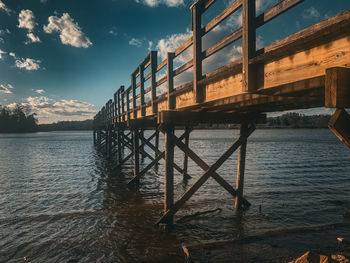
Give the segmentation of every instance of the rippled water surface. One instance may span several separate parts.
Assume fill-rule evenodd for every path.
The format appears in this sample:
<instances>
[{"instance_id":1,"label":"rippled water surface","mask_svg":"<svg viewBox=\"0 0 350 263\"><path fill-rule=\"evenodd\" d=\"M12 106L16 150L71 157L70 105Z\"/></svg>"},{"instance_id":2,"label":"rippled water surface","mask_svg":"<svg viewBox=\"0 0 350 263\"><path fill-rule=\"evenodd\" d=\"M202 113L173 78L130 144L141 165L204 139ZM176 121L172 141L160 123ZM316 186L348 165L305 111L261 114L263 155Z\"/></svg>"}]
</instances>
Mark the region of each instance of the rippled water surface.
<instances>
[{"instance_id":1,"label":"rippled water surface","mask_svg":"<svg viewBox=\"0 0 350 263\"><path fill-rule=\"evenodd\" d=\"M242 213L235 212L233 198L211 178L176 215L176 220L186 215L218 208L223 210L177 224L168 232L158 230L153 226L162 213L163 187L163 163L142 178L139 190L127 188L126 184L132 177L132 160L120 170L111 162L107 162L92 146L92 132L61 132L26 134L0 134L0 262L23 262L23 256L29 257L33 262L184 262L181 244L195 244L262 234L272 230L281 230L277 235L214 249L204 249L193 251L193 255L201 262L284 262L310 249L328 251L336 250L336 237L341 236L350 239L350 228L343 225L327 231L284 233L282 230L298 227L308 227L343 222L343 213L350 208L350 152L329 130L257 130L248 142L245 184L245 196L252 204L250 209ZM211 165L230 145L238 132L230 130L210 131L199 130L191 134L190 146ZM192 177L186 185L177 173L174 184L177 197L203 173L194 163L189 162L189 173ZM235 181L237 158L236 153L217 172L233 185ZM176 163L182 164L182 153L176 150ZM148 164L147 158L143 166Z\"/></svg>"}]
</instances>

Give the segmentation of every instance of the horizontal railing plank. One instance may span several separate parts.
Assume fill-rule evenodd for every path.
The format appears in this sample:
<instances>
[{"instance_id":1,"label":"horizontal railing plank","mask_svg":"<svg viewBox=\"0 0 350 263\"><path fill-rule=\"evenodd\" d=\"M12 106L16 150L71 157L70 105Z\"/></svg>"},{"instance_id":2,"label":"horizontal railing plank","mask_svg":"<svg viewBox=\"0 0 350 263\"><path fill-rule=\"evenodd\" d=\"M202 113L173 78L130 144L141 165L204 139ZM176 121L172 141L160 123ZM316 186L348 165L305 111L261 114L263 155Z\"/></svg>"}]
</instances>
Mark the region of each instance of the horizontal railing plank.
<instances>
[{"instance_id":1,"label":"horizontal railing plank","mask_svg":"<svg viewBox=\"0 0 350 263\"><path fill-rule=\"evenodd\" d=\"M208 32L212 30L223 21L233 13L239 9L242 5L242 0L236 0L236 1L232 3L221 13L208 23L204 28L202 34L203 35L207 34Z\"/></svg>"}]
</instances>

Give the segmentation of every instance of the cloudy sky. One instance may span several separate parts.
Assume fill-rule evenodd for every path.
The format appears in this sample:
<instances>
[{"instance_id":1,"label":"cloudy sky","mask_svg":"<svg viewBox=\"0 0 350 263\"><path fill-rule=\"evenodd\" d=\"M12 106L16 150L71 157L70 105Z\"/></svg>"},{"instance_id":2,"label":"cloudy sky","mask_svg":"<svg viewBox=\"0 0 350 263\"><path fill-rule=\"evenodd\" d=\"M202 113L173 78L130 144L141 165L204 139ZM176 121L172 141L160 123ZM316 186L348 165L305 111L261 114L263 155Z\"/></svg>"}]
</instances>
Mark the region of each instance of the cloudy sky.
<instances>
[{"instance_id":1,"label":"cloudy sky","mask_svg":"<svg viewBox=\"0 0 350 263\"><path fill-rule=\"evenodd\" d=\"M0 105L10 106L16 103L30 104L37 114L40 122L45 123L60 120L77 120L91 118L121 85L129 86L131 73L150 50L159 50L159 60L163 59L168 51L173 51L188 39L191 34L190 27L190 6L194 0L0 0ZM303 3L257 31L258 48L268 45L284 37L350 8L350 0L307 0ZM209 71L237 58L241 53L240 41L237 41L204 63L204 71ZM208 47L238 27L241 22L240 11L226 20L203 40L204 47ZM204 15L203 21L207 22L227 6L233 0L217 0L213 7ZM279 0L257 0L257 10L258 14L277 3ZM177 61L179 65L190 59L190 51ZM179 83L189 77L192 72L185 72L181 79L175 80Z\"/></svg>"}]
</instances>

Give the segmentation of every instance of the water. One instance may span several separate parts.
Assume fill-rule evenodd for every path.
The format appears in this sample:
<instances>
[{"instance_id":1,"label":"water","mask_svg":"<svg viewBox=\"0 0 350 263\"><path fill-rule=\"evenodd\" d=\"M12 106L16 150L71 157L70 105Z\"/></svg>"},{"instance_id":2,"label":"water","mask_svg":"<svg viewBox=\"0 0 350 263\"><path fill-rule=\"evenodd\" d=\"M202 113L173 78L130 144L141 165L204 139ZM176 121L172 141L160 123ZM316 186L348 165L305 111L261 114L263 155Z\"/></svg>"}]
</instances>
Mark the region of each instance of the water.
<instances>
[{"instance_id":1,"label":"water","mask_svg":"<svg viewBox=\"0 0 350 263\"><path fill-rule=\"evenodd\" d=\"M128 163L120 171L111 163L106 161L93 149L91 132L61 132L26 134L0 134L0 262L23 262L23 256L29 257L34 262L184 262L181 244L195 244L230 239L240 236L258 235L272 230L314 226L343 222L343 213L350 208L350 152L329 130L257 130L249 140L247 151L247 165L245 181L245 197L252 203L252 207L243 213L238 213L233 209L234 199L211 178L178 213L175 219L197 212L221 208L221 212L204 215L177 225L168 232L157 230L153 225L162 214L163 184L163 164L157 170L153 169L142 179L139 191L126 188L126 184L132 177L132 163ZM284 262L310 249L329 252L336 250L336 237L341 236L350 239L350 230L348 226L341 226L333 229L314 232L281 233L275 236L253 240L223 247L190 251L199 262ZM218 131L200 131L191 133L190 147L211 165L230 145L237 136L237 131L224 130ZM237 158L236 153L217 172L233 185L235 181ZM189 162L189 174L193 177L187 184L191 184L203 173L194 163ZM176 174L175 183L176 196L181 195L187 187L182 181L181 176ZM182 152L175 151L177 164L182 165Z\"/></svg>"}]
</instances>

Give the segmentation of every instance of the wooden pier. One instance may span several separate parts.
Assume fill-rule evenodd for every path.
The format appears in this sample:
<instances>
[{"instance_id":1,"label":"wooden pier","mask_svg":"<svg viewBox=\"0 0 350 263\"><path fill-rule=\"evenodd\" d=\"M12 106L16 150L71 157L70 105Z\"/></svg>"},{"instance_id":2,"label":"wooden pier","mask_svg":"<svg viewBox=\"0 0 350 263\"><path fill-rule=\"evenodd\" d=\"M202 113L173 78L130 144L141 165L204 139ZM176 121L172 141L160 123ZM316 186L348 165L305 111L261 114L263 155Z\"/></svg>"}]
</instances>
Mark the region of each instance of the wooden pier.
<instances>
[{"instance_id":1,"label":"wooden pier","mask_svg":"<svg viewBox=\"0 0 350 263\"><path fill-rule=\"evenodd\" d=\"M250 205L243 195L246 150L248 137L254 132L257 123L265 122L266 112L322 107L337 108L329 126L343 142L350 147L350 117L344 109L350 108L350 9L259 50L256 49L256 30L304 0L284 0L260 15L256 17L255 0L236 0L207 24L202 27L202 15L216 0L198 0L191 6L192 28L193 35L181 47L167 54L167 58L159 63L157 51L151 51L131 74L131 85L127 87L121 86L94 118L94 145L109 158L115 160L120 167L130 159L134 164L134 176L128 185L139 185L142 178L152 167L157 166L161 159L165 160L164 214L156 224L172 224L176 213L193 194L211 177L233 196L237 210ZM190 133L199 124L218 124L240 124L240 135L213 165L207 164L194 150L189 148ZM240 39L242 40L242 58L204 75L202 66L205 59ZM228 35L206 50L202 49L202 38L230 16L242 9L242 27ZM218 168L238 149L238 161L236 186L231 185L217 173ZM190 177L193 182L181 197L174 199L174 169L187 181ZM184 72L193 71L193 81L178 86L174 86L174 78ZM198 177L188 175L187 169L188 158L192 159L204 172ZM175 68L174 60L190 48L192 52L192 59L182 65ZM184 151L183 166L178 166L174 161L174 146ZM159 133L165 134L165 150L159 149ZM141 170L140 163L147 157L151 162ZM145 129L153 131L151 137L145 138ZM160 94L160 85L166 85L166 93ZM175 136L175 130L183 130L183 135ZM161 71L166 69L166 76L158 76Z\"/></svg>"}]
</instances>

